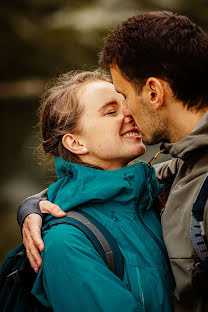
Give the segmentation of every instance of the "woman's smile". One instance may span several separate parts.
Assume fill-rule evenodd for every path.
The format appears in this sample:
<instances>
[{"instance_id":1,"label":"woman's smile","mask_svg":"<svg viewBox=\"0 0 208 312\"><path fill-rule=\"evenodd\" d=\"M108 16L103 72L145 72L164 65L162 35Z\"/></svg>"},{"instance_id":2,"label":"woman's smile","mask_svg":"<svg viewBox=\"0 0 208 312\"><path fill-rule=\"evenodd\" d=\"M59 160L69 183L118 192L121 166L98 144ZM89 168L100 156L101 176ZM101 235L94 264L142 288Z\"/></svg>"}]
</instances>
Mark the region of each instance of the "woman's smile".
<instances>
[{"instance_id":1,"label":"woman's smile","mask_svg":"<svg viewBox=\"0 0 208 312\"><path fill-rule=\"evenodd\" d=\"M94 81L82 88L79 94L79 98L80 106L83 110L80 120L80 133L76 135L76 139L80 146L86 147L88 151L85 155L80 155L80 159L85 162L95 164L101 167L105 170L112 170L119 169L127 165L132 160L141 155L145 152L145 147L142 142L141 134L137 127L131 114L124 114L124 98L121 94L117 93L112 83L104 81Z\"/></svg>"},{"instance_id":2,"label":"woman's smile","mask_svg":"<svg viewBox=\"0 0 208 312\"><path fill-rule=\"evenodd\" d=\"M134 139L141 140L142 139L140 134L137 128L138 127L134 127L122 133L121 136L124 138L130 139Z\"/></svg>"}]
</instances>

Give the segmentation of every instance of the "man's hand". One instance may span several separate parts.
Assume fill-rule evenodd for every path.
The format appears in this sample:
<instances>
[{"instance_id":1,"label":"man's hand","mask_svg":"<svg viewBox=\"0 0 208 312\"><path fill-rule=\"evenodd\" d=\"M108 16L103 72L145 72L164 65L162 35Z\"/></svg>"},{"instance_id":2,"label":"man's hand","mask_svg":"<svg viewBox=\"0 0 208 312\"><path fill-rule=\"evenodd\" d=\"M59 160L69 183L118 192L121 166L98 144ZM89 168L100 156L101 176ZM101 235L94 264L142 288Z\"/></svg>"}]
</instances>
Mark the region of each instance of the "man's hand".
<instances>
[{"instance_id":1,"label":"man's hand","mask_svg":"<svg viewBox=\"0 0 208 312\"><path fill-rule=\"evenodd\" d=\"M35 271L37 274L42 264L42 259L40 255L39 251L43 251L45 247L43 241L41 237L42 219L40 215L36 214L30 214L25 218L22 229L23 238L23 242L26 249L28 259L29 259L31 266ZM60 207L46 200L42 200L39 204L41 212L50 214L58 218L63 217L67 214L63 211L62 211Z\"/></svg>"}]
</instances>

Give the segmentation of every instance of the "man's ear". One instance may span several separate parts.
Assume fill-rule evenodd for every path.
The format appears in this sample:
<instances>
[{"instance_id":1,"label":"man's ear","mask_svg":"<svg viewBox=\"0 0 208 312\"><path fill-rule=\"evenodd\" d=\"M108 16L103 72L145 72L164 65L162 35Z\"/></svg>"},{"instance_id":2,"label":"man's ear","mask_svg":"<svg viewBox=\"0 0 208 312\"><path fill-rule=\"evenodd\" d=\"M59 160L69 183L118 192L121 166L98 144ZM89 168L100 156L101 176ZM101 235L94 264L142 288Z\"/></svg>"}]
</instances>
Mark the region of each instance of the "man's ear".
<instances>
[{"instance_id":1,"label":"man's ear","mask_svg":"<svg viewBox=\"0 0 208 312\"><path fill-rule=\"evenodd\" d=\"M62 143L65 148L71 152L77 155L81 155L86 154L86 149L83 144L81 144L77 135L71 134L65 134L62 139Z\"/></svg>"},{"instance_id":2,"label":"man's ear","mask_svg":"<svg viewBox=\"0 0 208 312\"><path fill-rule=\"evenodd\" d=\"M146 82L145 87L145 92L148 99L148 102L151 104L152 108L152 109L157 110L161 108L164 103L164 87L163 80L154 77L150 77Z\"/></svg>"}]
</instances>

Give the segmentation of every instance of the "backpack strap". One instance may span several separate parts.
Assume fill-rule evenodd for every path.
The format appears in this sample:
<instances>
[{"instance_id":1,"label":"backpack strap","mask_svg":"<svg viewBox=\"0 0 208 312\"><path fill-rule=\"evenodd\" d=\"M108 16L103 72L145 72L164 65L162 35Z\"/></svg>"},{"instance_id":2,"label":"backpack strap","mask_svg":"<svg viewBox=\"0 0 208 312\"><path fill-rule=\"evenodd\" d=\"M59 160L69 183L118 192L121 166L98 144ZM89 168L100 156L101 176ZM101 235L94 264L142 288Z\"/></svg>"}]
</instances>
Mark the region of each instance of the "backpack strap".
<instances>
[{"instance_id":1,"label":"backpack strap","mask_svg":"<svg viewBox=\"0 0 208 312\"><path fill-rule=\"evenodd\" d=\"M90 241L110 270L121 279L123 279L123 273L124 269L123 258L120 250L115 240L108 230L98 221L91 216L87 213L82 211L77 210L75 211L70 211L66 213L67 217L62 218L55 222L49 224L43 227L42 231L45 231L56 225L63 224L73 225L84 233Z\"/></svg>"},{"instance_id":2,"label":"backpack strap","mask_svg":"<svg viewBox=\"0 0 208 312\"><path fill-rule=\"evenodd\" d=\"M205 206L208 198L208 173L207 173L201 186L198 193L193 205L191 219L191 225L190 229L191 239L196 252L200 262L208 262L208 244L207 239L205 235L203 218Z\"/></svg>"}]
</instances>

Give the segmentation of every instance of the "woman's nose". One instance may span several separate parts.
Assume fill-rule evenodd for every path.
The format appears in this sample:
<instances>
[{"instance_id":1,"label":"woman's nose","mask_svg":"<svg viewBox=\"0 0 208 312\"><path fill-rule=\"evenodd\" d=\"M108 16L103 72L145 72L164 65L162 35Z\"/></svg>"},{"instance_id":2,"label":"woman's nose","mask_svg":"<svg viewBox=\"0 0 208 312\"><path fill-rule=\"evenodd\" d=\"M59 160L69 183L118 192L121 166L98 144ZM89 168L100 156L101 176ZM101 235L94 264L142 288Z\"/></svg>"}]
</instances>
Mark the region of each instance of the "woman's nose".
<instances>
[{"instance_id":1,"label":"woman's nose","mask_svg":"<svg viewBox=\"0 0 208 312\"><path fill-rule=\"evenodd\" d=\"M134 120L132 115L128 115L130 116L125 116L124 119L125 123L134 123Z\"/></svg>"},{"instance_id":2,"label":"woman's nose","mask_svg":"<svg viewBox=\"0 0 208 312\"><path fill-rule=\"evenodd\" d=\"M126 118L127 117L131 116L132 117L131 113L127 106L125 105L123 105L123 114Z\"/></svg>"},{"instance_id":3,"label":"woman's nose","mask_svg":"<svg viewBox=\"0 0 208 312\"><path fill-rule=\"evenodd\" d=\"M123 114L125 118L125 122L130 123L130 122L134 122L133 116L131 114L130 110L125 106L123 106Z\"/></svg>"}]
</instances>

